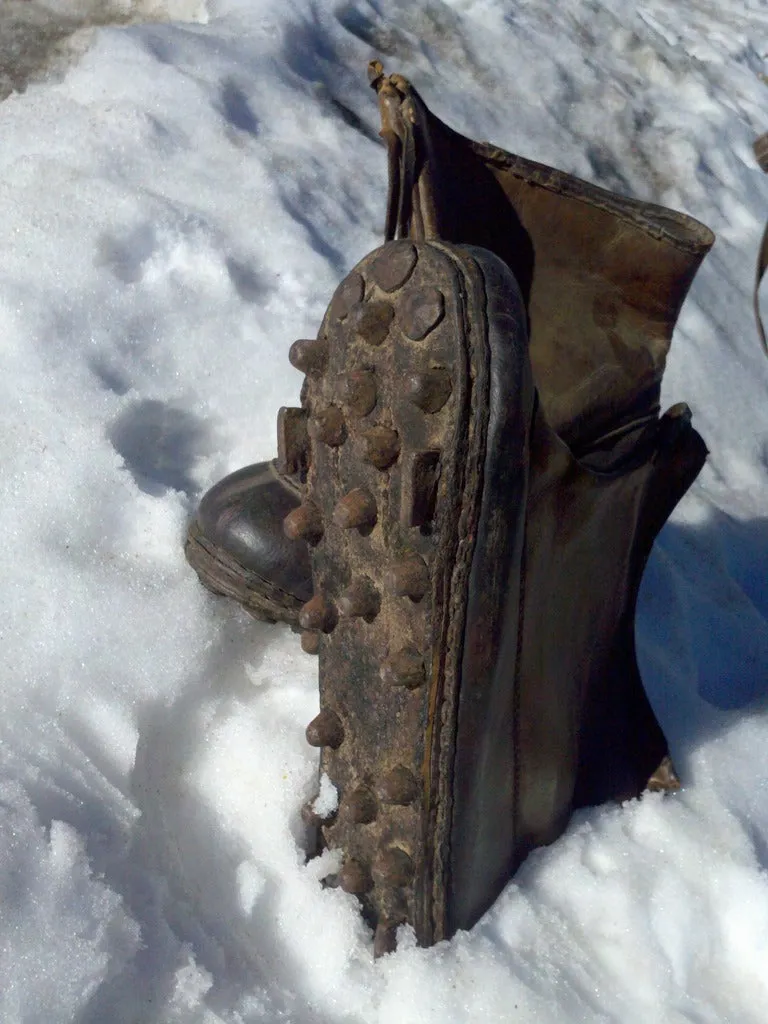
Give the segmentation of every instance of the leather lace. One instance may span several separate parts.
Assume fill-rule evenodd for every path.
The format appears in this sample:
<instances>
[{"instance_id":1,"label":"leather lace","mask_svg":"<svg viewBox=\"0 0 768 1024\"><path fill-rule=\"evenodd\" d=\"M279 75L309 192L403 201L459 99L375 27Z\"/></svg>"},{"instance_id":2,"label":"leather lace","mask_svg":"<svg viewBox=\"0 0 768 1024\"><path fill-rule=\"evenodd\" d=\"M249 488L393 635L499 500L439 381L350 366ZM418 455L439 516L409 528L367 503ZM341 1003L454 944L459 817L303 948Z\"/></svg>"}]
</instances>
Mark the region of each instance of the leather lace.
<instances>
[{"instance_id":1,"label":"leather lace","mask_svg":"<svg viewBox=\"0 0 768 1024\"><path fill-rule=\"evenodd\" d=\"M391 111L382 106L382 122L384 126L380 133L386 144L388 156L388 191L385 224L385 241L404 238L424 238L421 215L418 206L414 207L414 195L417 188L419 155L417 150L416 127L411 121L400 116L395 119L391 118ZM383 86L393 89L392 80L385 77L381 63L377 61L371 61L368 70L371 87L380 94Z\"/></svg>"}]
</instances>

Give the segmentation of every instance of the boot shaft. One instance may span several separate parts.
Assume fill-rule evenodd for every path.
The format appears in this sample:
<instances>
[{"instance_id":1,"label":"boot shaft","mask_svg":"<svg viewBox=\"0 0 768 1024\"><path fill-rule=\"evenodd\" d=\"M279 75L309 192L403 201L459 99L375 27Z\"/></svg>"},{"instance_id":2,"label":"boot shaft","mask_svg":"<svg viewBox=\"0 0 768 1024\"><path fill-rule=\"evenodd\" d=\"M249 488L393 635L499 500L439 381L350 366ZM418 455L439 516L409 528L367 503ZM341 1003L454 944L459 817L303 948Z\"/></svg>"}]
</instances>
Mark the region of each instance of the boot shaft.
<instances>
[{"instance_id":1,"label":"boot shaft","mask_svg":"<svg viewBox=\"0 0 768 1024\"><path fill-rule=\"evenodd\" d=\"M438 119L404 78L374 74L384 126L382 133L390 148L389 232L413 238L432 238L490 249L508 265L519 284L528 315L530 354L536 384L548 422L577 455L587 455L609 431L614 437L658 416L660 384L675 322L696 271L715 240L711 230L691 217L648 203L621 197L560 171L461 136Z\"/></svg>"}]
</instances>

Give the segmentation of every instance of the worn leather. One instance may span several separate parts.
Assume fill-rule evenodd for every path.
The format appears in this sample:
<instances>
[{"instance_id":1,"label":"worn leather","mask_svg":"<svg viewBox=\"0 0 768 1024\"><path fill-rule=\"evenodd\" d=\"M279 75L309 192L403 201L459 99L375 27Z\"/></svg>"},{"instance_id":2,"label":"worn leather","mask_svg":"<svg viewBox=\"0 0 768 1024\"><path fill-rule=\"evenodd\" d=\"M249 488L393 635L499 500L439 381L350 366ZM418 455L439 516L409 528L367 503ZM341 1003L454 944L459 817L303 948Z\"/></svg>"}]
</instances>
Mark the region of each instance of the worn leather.
<instances>
[{"instance_id":1,"label":"worn leather","mask_svg":"<svg viewBox=\"0 0 768 1024\"><path fill-rule=\"evenodd\" d=\"M674 325L697 268L715 240L708 227L682 213L614 194L561 171L462 136L437 118L403 76L385 76L376 62L371 75L379 96L384 136L390 147L392 227L399 237L431 238L488 249L507 263L519 285L528 316L531 360L539 395L550 425L579 456L604 447L607 433L612 447L621 433L658 416L660 385Z\"/></svg>"},{"instance_id":2,"label":"worn leather","mask_svg":"<svg viewBox=\"0 0 768 1024\"><path fill-rule=\"evenodd\" d=\"M680 409L661 419L635 460L601 474L578 460L548 423L542 401L530 402L531 376L523 299L512 275L502 263L481 250L467 250L484 279L490 370L489 411L482 500L467 598L455 752L446 934L471 926L492 902L529 851L558 837L575 807L638 796L668 751L665 738L645 694L634 652L634 610L643 569L656 534L703 465L707 448Z\"/></svg>"},{"instance_id":3,"label":"worn leather","mask_svg":"<svg viewBox=\"0 0 768 1024\"><path fill-rule=\"evenodd\" d=\"M458 928L470 927L498 894L520 861L516 799L516 778L526 770L519 753L519 670L521 659L520 629L523 613L521 581L523 577L529 476L529 451L535 399L529 355L525 311L517 285L507 268L488 252L476 249L464 251L464 273L473 286L467 288L473 325L485 332L489 363L482 489L471 567L465 599L463 637L458 688L458 707L453 764L451 823L449 837L449 879L442 933L449 936ZM573 686L567 673L561 679L561 699ZM554 724L562 710L555 706L550 712ZM558 821L550 829L554 836Z\"/></svg>"},{"instance_id":4,"label":"worn leather","mask_svg":"<svg viewBox=\"0 0 768 1024\"><path fill-rule=\"evenodd\" d=\"M701 468L707 449L683 412L659 420L660 386L674 325L693 277L715 238L707 227L680 213L614 195L570 175L461 136L440 121L402 76L386 76L376 63L372 75L390 155L389 230L393 237L438 240L482 247L500 258L500 264L475 254L485 277L492 380L483 501L466 611L449 848L450 879L443 935L474 924L530 850L555 839L576 807L638 795L667 753L666 741L645 694L634 654L634 617L638 588L654 538ZM531 424L521 425L519 352L526 347L539 398ZM524 435L527 476L517 465ZM507 425L517 415L517 433ZM505 473L504 454L513 461Z\"/></svg>"},{"instance_id":5,"label":"worn leather","mask_svg":"<svg viewBox=\"0 0 768 1024\"><path fill-rule=\"evenodd\" d=\"M462 687L464 692L457 739L449 929L471 925L529 850L556 837L574 807L637 795L666 753L665 739L643 690L634 652L634 611L643 569L658 531L701 468L707 449L683 412L659 419L660 386L674 325L696 271L715 239L710 229L686 215L613 194L563 172L461 136L438 119L404 77L389 75L374 61L371 78L379 96L384 137L390 152L389 229L393 237L440 240L483 247L497 256L512 273L480 261L488 278L489 342L493 354L521 347L520 316L528 323L529 356L539 401L531 429L523 549L519 577L511 539L494 527L494 515L506 509L512 531L520 531L520 477L511 483L495 465L486 465L486 493L468 602ZM492 408L489 437L518 400L514 393ZM501 357L493 355L494 374L501 372Z\"/></svg>"},{"instance_id":6,"label":"worn leather","mask_svg":"<svg viewBox=\"0 0 768 1024\"><path fill-rule=\"evenodd\" d=\"M287 539L281 526L284 517L301 503L299 487L292 479L281 474L273 461L248 466L227 476L208 491L201 501L197 515L197 524L204 538L231 557L247 573L262 577L275 587L303 603L312 595L311 573L306 542Z\"/></svg>"},{"instance_id":7,"label":"worn leather","mask_svg":"<svg viewBox=\"0 0 768 1024\"><path fill-rule=\"evenodd\" d=\"M481 499L471 524L474 547L468 581L454 614L463 621L458 649L439 653L457 661L455 720L441 731L448 745L430 763L438 782L427 836L438 868L422 895L429 912L416 923L419 941L432 942L477 921L530 850L557 837L575 807L638 795L667 752L666 741L642 687L634 646L634 612L642 573L656 535L701 468L707 449L682 409L659 418L660 385L674 324L695 272L714 240L709 229L684 215L613 195L574 177L458 135L434 116L404 78L376 79L391 155L389 234L470 246L452 257L464 276L472 330L482 324L487 344L487 384L473 411L473 438L485 430L484 458L466 471L480 477ZM282 537L281 519L299 500L271 468L251 467L226 479L205 497L198 518L205 532L246 566L307 601L312 591L305 547ZM355 768L366 769L365 753L355 748ZM434 738L438 723L428 720L426 734Z\"/></svg>"}]
</instances>

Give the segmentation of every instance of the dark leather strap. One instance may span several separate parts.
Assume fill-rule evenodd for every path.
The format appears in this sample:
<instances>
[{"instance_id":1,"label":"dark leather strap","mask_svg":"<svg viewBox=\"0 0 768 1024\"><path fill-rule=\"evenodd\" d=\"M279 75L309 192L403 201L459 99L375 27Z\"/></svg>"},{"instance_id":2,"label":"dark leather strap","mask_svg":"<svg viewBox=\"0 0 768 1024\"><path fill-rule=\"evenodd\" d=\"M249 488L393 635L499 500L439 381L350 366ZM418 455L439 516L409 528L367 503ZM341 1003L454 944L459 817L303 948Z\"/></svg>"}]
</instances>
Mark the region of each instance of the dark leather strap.
<instances>
[{"instance_id":1,"label":"dark leather strap","mask_svg":"<svg viewBox=\"0 0 768 1024\"><path fill-rule=\"evenodd\" d=\"M759 296L759 291L762 280L768 266L768 224L763 235L757 261L756 276L753 299L754 308L758 333L764 350L768 355L768 341L760 313ZM768 173L768 133L764 133L756 139L753 145L754 152L758 163L763 171Z\"/></svg>"},{"instance_id":2,"label":"dark leather strap","mask_svg":"<svg viewBox=\"0 0 768 1024\"><path fill-rule=\"evenodd\" d=\"M395 115L396 103L393 107L385 103L382 107L382 129L380 133L388 148L388 192L385 225L385 241L408 237L423 237L418 231L411 230L414 215L413 202L413 193L417 178L417 162L415 125ZM381 63L377 61L370 61L368 68L368 75L371 86L379 93L386 81ZM392 93L392 85L387 92Z\"/></svg>"}]
</instances>

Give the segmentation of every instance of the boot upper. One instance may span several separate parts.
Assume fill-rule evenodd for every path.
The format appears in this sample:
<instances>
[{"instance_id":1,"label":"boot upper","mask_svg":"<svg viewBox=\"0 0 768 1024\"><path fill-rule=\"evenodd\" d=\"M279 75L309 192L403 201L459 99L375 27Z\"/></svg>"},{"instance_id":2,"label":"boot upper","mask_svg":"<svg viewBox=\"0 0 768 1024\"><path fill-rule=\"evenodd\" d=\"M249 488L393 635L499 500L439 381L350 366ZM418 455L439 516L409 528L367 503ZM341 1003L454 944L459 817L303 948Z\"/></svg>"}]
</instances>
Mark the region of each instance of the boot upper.
<instances>
[{"instance_id":1,"label":"boot upper","mask_svg":"<svg viewBox=\"0 0 768 1024\"><path fill-rule=\"evenodd\" d=\"M604 436L658 417L661 380L675 322L697 269L715 240L708 227L688 216L656 205L619 196L561 171L462 136L440 121L402 75L376 77L385 136L399 157L390 163L392 227L402 237L429 238L482 247L499 256L514 273L528 316L531 363L539 395L550 425L579 457L604 444Z\"/></svg>"}]
</instances>

